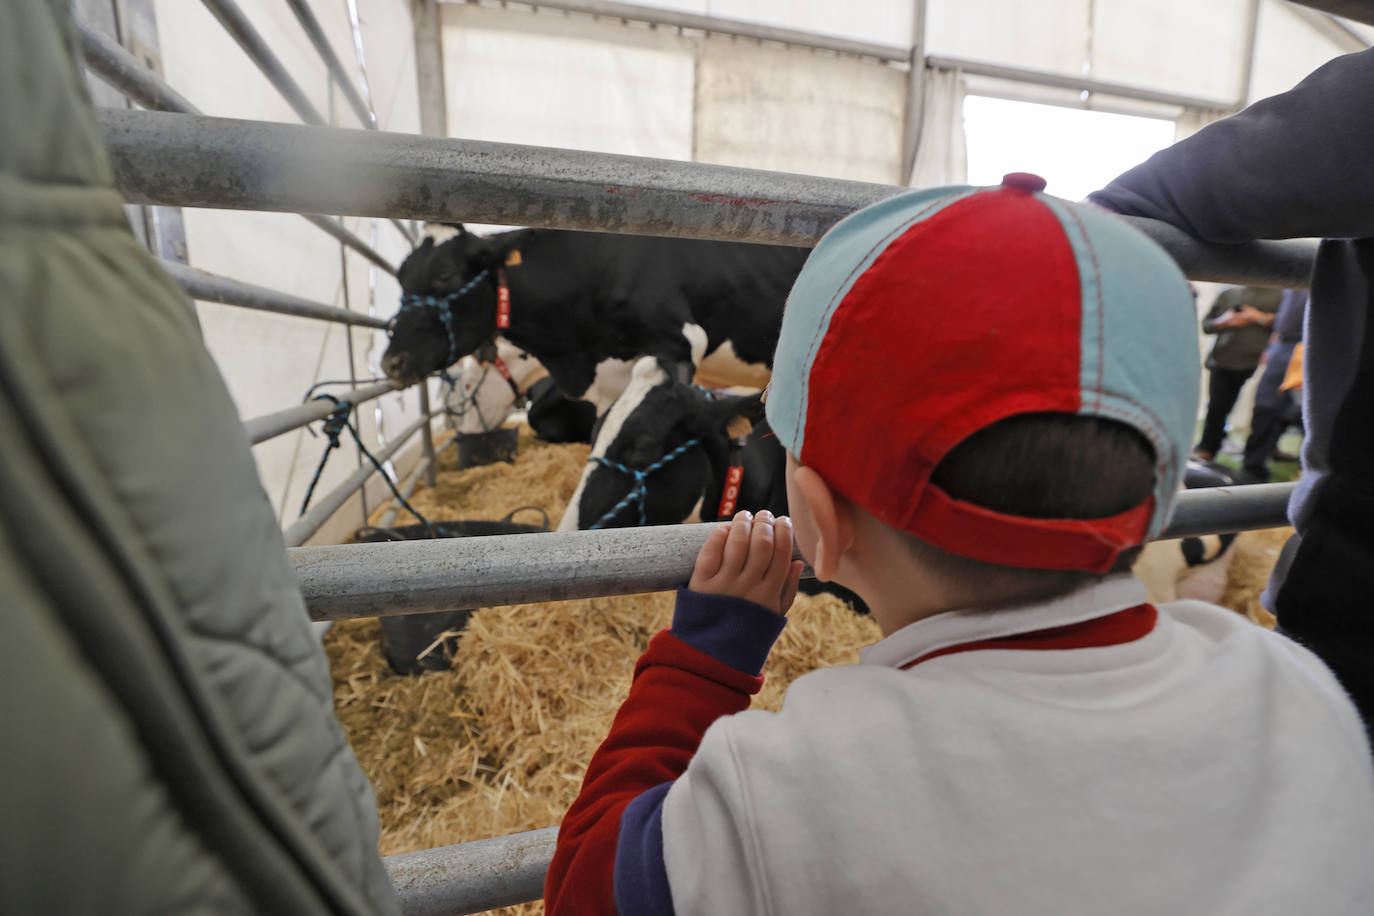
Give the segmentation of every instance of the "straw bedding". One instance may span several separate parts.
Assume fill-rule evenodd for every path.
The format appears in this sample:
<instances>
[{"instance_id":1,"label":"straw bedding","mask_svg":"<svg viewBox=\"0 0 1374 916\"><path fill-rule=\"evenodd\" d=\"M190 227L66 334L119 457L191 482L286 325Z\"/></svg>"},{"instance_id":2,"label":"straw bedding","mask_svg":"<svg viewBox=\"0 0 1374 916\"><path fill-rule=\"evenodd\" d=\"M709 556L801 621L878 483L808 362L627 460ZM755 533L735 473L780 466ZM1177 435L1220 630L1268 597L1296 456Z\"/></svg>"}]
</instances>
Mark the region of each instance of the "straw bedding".
<instances>
[{"instance_id":1,"label":"straw bedding","mask_svg":"<svg viewBox=\"0 0 1374 916\"><path fill-rule=\"evenodd\" d=\"M376 620L342 622L324 638L333 676L337 715L376 793L382 828L380 851L386 855L555 825L576 795L586 765L628 689L634 663L651 636L670 621L672 595L660 594L483 609L473 614L459 643L452 669L409 678L392 674L381 657ZM579 478L588 450L586 445L552 445L532 439L525 430L516 462L456 471L451 450L440 463L438 487L416 493L413 505L432 519L498 519L517 506L539 505L555 525ZM800 596L766 670L766 686L754 705L776 710L790 681L815 668L856 661L858 649L879 639L878 627L831 596ZM1282 543L1282 535L1256 531L1238 539L1224 603L1255 618L1256 597ZM542 914L541 903L493 911L506 914Z\"/></svg>"}]
</instances>

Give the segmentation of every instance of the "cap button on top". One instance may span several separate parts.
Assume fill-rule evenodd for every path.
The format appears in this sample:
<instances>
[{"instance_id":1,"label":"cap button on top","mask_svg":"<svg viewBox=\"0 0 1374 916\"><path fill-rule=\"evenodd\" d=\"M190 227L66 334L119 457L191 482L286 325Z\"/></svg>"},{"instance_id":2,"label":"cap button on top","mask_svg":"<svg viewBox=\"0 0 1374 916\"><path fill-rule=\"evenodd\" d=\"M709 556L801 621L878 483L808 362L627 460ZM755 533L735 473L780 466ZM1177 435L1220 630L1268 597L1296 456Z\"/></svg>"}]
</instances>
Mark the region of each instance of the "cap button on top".
<instances>
[{"instance_id":1,"label":"cap button on top","mask_svg":"<svg viewBox=\"0 0 1374 916\"><path fill-rule=\"evenodd\" d=\"M1043 191L1047 184L1046 179L1032 173L1022 172L1015 172L1004 175L1002 182L1003 188L1015 188L1029 193Z\"/></svg>"}]
</instances>

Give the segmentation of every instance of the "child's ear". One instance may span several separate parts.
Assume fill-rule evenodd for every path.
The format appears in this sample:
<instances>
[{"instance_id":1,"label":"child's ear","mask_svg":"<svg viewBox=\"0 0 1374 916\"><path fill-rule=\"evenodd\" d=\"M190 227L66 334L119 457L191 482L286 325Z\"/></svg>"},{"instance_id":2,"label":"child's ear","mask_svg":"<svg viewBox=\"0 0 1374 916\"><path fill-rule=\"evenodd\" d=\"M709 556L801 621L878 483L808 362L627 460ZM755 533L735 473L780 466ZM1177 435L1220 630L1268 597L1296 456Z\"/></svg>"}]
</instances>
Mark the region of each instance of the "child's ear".
<instances>
[{"instance_id":1,"label":"child's ear","mask_svg":"<svg viewBox=\"0 0 1374 916\"><path fill-rule=\"evenodd\" d=\"M816 542L812 564L817 580L830 581L838 570L840 561L852 546L855 533L853 504L844 496L831 488L817 472L801 464L793 473L793 482L805 502L815 532Z\"/></svg>"}]
</instances>

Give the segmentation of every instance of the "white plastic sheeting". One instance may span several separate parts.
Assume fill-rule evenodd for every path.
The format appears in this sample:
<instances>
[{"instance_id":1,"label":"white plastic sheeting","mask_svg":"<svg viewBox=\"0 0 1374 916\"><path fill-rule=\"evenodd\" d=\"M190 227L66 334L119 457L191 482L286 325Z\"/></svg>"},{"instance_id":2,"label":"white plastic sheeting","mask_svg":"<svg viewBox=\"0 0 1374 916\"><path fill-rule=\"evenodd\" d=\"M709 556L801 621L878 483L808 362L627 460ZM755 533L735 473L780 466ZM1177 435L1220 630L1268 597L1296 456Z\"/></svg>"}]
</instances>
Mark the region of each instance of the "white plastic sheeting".
<instances>
[{"instance_id":1,"label":"white plastic sheeting","mask_svg":"<svg viewBox=\"0 0 1374 916\"><path fill-rule=\"evenodd\" d=\"M534 15L468 6L448 6L442 11L448 129L453 136L674 159L691 159L693 59L674 35L643 29L607 33L603 25L559 15Z\"/></svg>"},{"instance_id":2,"label":"white plastic sheeting","mask_svg":"<svg viewBox=\"0 0 1374 916\"><path fill-rule=\"evenodd\" d=\"M798 48L759 47L713 37L698 43L694 157L696 161L887 183L902 183L894 151L900 149L907 76L900 70Z\"/></svg>"},{"instance_id":3,"label":"white plastic sheeting","mask_svg":"<svg viewBox=\"0 0 1374 916\"><path fill-rule=\"evenodd\" d=\"M966 84L960 71L933 70L926 73L921 133L912 173L907 183L915 188L964 183L969 178L964 111Z\"/></svg>"},{"instance_id":4,"label":"white plastic sheeting","mask_svg":"<svg viewBox=\"0 0 1374 916\"><path fill-rule=\"evenodd\" d=\"M1224 104L1233 103L1243 95L1246 52L1249 38L1249 11L1255 0L1096 0L1087 55L1088 75L1095 79L1214 100Z\"/></svg>"}]
</instances>

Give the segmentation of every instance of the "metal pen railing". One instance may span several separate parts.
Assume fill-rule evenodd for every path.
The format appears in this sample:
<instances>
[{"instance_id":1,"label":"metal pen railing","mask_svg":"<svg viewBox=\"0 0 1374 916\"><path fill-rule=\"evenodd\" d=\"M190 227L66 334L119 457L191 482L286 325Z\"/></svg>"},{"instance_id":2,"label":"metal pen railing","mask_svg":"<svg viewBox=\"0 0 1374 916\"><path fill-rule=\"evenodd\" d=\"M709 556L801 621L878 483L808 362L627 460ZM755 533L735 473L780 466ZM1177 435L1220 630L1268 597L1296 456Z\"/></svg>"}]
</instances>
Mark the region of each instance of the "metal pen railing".
<instances>
[{"instance_id":1,"label":"metal pen railing","mask_svg":"<svg viewBox=\"0 0 1374 916\"><path fill-rule=\"evenodd\" d=\"M139 104L150 110L189 115L201 114L200 110L112 39L78 20L76 26L87 65L92 71ZM301 216L375 264L394 275L397 269L391 262L360 238L345 228L337 219L314 212L299 212Z\"/></svg>"},{"instance_id":2,"label":"metal pen railing","mask_svg":"<svg viewBox=\"0 0 1374 916\"><path fill-rule=\"evenodd\" d=\"M834 223L858 209L910 189L895 186L697 163L500 143L99 108L97 117L114 165L117 186L131 202L234 209L337 212L368 216L396 215L414 219L462 221L812 246ZM1204 243L1158 221L1133 218L1129 221L1158 241L1193 279L1292 288L1308 287L1317 243L1307 241L1258 241L1233 245Z\"/></svg>"}]
</instances>

